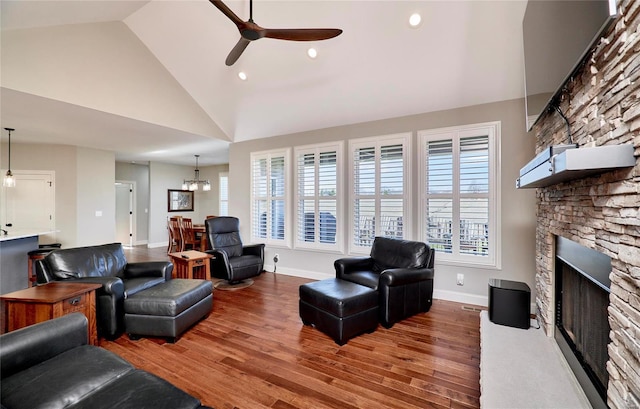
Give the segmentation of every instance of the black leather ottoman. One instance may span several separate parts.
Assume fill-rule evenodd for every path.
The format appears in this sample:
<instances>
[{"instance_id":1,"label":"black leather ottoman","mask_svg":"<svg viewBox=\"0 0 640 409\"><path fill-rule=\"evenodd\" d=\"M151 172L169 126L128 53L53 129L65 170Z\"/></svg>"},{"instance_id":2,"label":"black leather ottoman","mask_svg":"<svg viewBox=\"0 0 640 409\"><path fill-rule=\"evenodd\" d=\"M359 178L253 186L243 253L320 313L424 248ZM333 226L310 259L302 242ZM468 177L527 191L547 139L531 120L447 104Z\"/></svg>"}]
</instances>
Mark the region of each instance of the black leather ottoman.
<instances>
[{"instance_id":1,"label":"black leather ottoman","mask_svg":"<svg viewBox=\"0 0 640 409\"><path fill-rule=\"evenodd\" d=\"M169 342L175 342L183 332L202 318L211 312L213 300L213 287L211 282L206 280L186 279L173 279L139 292L124 300L125 320L125 330L131 339L137 339L141 336L166 337Z\"/></svg>"},{"instance_id":2,"label":"black leather ottoman","mask_svg":"<svg viewBox=\"0 0 640 409\"><path fill-rule=\"evenodd\" d=\"M349 339L366 332L373 332L378 326L378 292L372 289L350 282L338 279L327 279L301 285L299 289L299 311L302 322L306 325L312 325L328 335L339 345L344 345Z\"/></svg>"}]
</instances>

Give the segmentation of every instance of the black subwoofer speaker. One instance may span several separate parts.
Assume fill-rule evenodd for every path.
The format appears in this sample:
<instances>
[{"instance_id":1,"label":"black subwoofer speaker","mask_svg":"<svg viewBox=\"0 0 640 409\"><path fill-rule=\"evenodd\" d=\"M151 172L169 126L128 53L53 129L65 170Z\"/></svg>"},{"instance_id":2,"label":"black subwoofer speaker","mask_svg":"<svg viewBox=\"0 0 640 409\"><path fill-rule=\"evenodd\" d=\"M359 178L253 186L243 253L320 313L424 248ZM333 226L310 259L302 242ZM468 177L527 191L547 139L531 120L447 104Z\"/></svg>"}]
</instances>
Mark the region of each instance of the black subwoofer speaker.
<instances>
[{"instance_id":1,"label":"black subwoofer speaker","mask_svg":"<svg viewBox=\"0 0 640 409\"><path fill-rule=\"evenodd\" d=\"M488 284L489 292L489 318L491 322L502 325L524 329L528 329L530 325L530 317L529 313L531 300L531 292L529 286L525 283L513 281L497 279L490 279Z\"/></svg>"}]
</instances>

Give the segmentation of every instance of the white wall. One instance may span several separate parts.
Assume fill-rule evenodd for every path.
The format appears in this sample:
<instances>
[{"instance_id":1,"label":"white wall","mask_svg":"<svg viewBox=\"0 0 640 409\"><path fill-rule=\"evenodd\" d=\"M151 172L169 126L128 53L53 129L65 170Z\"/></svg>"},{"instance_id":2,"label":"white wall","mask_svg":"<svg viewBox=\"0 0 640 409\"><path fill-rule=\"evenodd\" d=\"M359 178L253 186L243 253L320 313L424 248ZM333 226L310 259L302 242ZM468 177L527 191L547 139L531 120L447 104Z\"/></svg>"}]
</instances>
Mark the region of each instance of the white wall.
<instances>
[{"instance_id":1,"label":"white wall","mask_svg":"<svg viewBox=\"0 0 640 409\"><path fill-rule=\"evenodd\" d=\"M116 238L115 225L115 182L117 178L137 181L139 193L136 199L139 213L137 231L147 240L150 247L167 246L166 222L169 215L179 215L192 218L196 222L202 222L208 214L218 214L218 173L229 171L227 165L200 167L200 179L211 179L213 189L209 192L195 191L194 212L167 212L167 189L181 189L183 179L191 179L194 175L194 166L183 166L153 162L146 166L121 163L116 164L113 152L64 145L24 144L12 142L12 155L11 162L13 170L53 170L56 176L55 197L57 240L65 247L83 246L113 242ZM0 168L6 168L8 163L7 143L0 145ZM102 216L96 216L96 212L102 212ZM149 210L148 214L143 213L145 208Z\"/></svg>"},{"instance_id":2,"label":"white wall","mask_svg":"<svg viewBox=\"0 0 640 409\"><path fill-rule=\"evenodd\" d=\"M205 192L200 189L194 192L194 212L168 212L168 189L181 189L183 179L193 179L195 166L182 166L156 162L150 162L149 166L150 176L149 211L149 247L156 247L167 246L168 242L167 219L171 216L180 216L194 219L194 223L203 223L206 215L216 215L218 207L218 174L228 170L227 165L200 167L200 180L209 179L213 185L211 191Z\"/></svg>"},{"instance_id":3,"label":"white wall","mask_svg":"<svg viewBox=\"0 0 640 409\"><path fill-rule=\"evenodd\" d=\"M77 148L77 229L77 243L84 245L92 245L109 243L115 241L116 235L115 222L116 218L115 209L115 156L113 152L83 148Z\"/></svg>"},{"instance_id":4,"label":"white wall","mask_svg":"<svg viewBox=\"0 0 640 409\"><path fill-rule=\"evenodd\" d=\"M67 25L39 28L3 31L1 36L2 66L1 86L19 91L173 128L204 135L212 135L227 139L219 128L131 30L122 22L98 23Z\"/></svg>"},{"instance_id":5,"label":"white wall","mask_svg":"<svg viewBox=\"0 0 640 409\"><path fill-rule=\"evenodd\" d=\"M211 184L211 190L208 192L201 192L201 194L196 194L196 206L195 210L198 218L198 220L204 220L209 215L219 215L219 177L220 173L228 172L229 166L226 164L200 168L200 178L210 180Z\"/></svg>"},{"instance_id":6,"label":"white wall","mask_svg":"<svg viewBox=\"0 0 640 409\"><path fill-rule=\"evenodd\" d=\"M415 131L493 121L501 121L501 162L499 167L502 177L502 215L500 223L502 236L502 269L459 267L439 263L436 255L435 297L483 305L487 305L487 286L489 278L499 278L526 282L532 288L532 299L535 299L535 190L515 190L515 180L521 167L530 160L534 153L534 137L525 132L524 100L514 100L470 107L306 132L232 144L230 148L229 180L230 184L230 213L240 218L242 236L248 239L250 235L250 152L323 142L414 131L414 146L416 140ZM278 272L321 279L334 276L333 261L345 254L327 253L287 249L268 246L266 250L266 265L271 268L273 254L279 252ZM464 286L456 286L456 273L462 273L466 276ZM416 174L418 167L413 154L412 172ZM413 191L417 192L418 177L413 177ZM418 205L414 205L412 217L417 220ZM413 197L417 204L417 194Z\"/></svg>"},{"instance_id":7,"label":"white wall","mask_svg":"<svg viewBox=\"0 0 640 409\"><path fill-rule=\"evenodd\" d=\"M57 233L55 239L66 247L70 247L112 242L115 238L115 215L114 156L112 152L61 145L33 144L24 144L12 142L12 155L11 162L13 170L54 170L56 179L55 194L55 217ZM2 145L1 167L7 168L6 144ZM103 217L95 217L95 210L102 210Z\"/></svg>"},{"instance_id":8,"label":"white wall","mask_svg":"<svg viewBox=\"0 0 640 409\"><path fill-rule=\"evenodd\" d=\"M11 147L11 165L13 170L51 170L55 172L56 182L55 191L56 227L59 231L56 235L56 240L66 246L77 243L77 233L76 228L77 224L76 213L77 206L76 173L77 150L74 146L54 145L37 145L16 143L13 139ZM3 143L2 148L1 168L7 169L7 144Z\"/></svg>"}]
</instances>

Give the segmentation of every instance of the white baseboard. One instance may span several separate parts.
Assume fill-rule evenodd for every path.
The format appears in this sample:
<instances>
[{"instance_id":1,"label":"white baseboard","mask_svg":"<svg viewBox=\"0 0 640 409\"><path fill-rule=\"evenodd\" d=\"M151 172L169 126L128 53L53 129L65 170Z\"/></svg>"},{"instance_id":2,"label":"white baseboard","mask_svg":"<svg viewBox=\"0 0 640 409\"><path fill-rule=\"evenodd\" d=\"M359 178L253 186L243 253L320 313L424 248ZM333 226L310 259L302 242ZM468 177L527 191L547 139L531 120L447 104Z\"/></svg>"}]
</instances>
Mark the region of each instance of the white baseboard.
<instances>
[{"instance_id":1,"label":"white baseboard","mask_svg":"<svg viewBox=\"0 0 640 409\"><path fill-rule=\"evenodd\" d=\"M486 307L488 306L488 297L452 291L434 289L433 298L443 300L475 305Z\"/></svg>"},{"instance_id":2,"label":"white baseboard","mask_svg":"<svg viewBox=\"0 0 640 409\"><path fill-rule=\"evenodd\" d=\"M488 296L483 296L468 294L452 291L434 289L433 299L438 299L457 302L467 304L471 304L480 306L484 307L488 307ZM530 306L530 314L536 314L536 305L534 301Z\"/></svg>"},{"instance_id":3,"label":"white baseboard","mask_svg":"<svg viewBox=\"0 0 640 409\"><path fill-rule=\"evenodd\" d=\"M148 242L148 240L139 240L134 243L134 246L146 245Z\"/></svg>"},{"instance_id":4,"label":"white baseboard","mask_svg":"<svg viewBox=\"0 0 640 409\"><path fill-rule=\"evenodd\" d=\"M164 247L168 247L168 241L164 242L154 243L147 243L147 248L153 248Z\"/></svg>"},{"instance_id":5,"label":"white baseboard","mask_svg":"<svg viewBox=\"0 0 640 409\"><path fill-rule=\"evenodd\" d=\"M294 269L288 268L277 268L275 273L286 275L317 280L321 280L335 277L335 272L325 273L316 272L305 270ZM266 265L265 263L264 268L266 271L273 272L274 270L274 264Z\"/></svg>"},{"instance_id":6,"label":"white baseboard","mask_svg":"<svg viewBox=\"0 0 640 409\"><path fill-rule=\"evenodd\" d=\"M443 290L434 289L433 298L462 303L482 306L487 308L488 304L488 297ZM276 271L277 274L281 274L317 280L321 280L335 277L335 272L323 273L306 270L293 269L289 268L278 268ZM265 271L273 272L274 268L274 264L265 264L264 267Z\"/></svg>"}]
</instances>

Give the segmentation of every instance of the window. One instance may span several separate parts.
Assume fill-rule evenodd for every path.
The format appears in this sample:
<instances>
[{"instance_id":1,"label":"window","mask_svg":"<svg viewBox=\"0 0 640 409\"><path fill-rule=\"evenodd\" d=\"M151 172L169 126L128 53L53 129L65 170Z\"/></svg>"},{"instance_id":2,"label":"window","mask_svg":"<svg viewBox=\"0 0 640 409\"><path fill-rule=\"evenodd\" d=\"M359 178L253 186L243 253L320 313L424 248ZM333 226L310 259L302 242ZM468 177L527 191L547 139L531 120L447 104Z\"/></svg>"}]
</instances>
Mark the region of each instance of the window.
<instances>
[{"instance_id":1,"label":"window","mask_svg":"<svg viewBox=\"0 0 640 409\"><path fill-rule=\"evenodd\" d=\"M228 173L221 173L219 176L219 216L229 216L228 209Z\"/></svg>"},{"instance_id":2,"label":"window","mask_svg":"<svg viewBox=\"0 0 640 409\"><path fill-rule=\"evenodd\" d=\"M350 237L350 253L368 253L375 236L401 238L410 237L409 225L404 222L409 214L410 192L410 184L408 168L410 134L400 134L381 137L360 139L350 141L350 167L352 174L350 178L350 214L351 218Z\"/></svg>"},{"instance_id":3,"label":"window","mask_svg":"<svg viewBox=\"0 0 640 409\"><path fill-rule=\"evenodd\" d=\"M342 156L340 144L328 144L296 148L294 155L296 159L295 181L296 187L295 199L296 207L295 247L331 250L341 250L341 236L342 229L337 228L342 222L340 213L342 198L341 188L342 174L341 170Z\"/></svg>"},{"instance_id":4,"label":"window","mask_svg":"<svg viewBox=\"0 0 640 409\"><path fill-rule=\"evenodd\" d=\"M252 239L270 244L288 245L287 227L288 223L287 208L289 187L287 168L288 164L289 150L260 153L251 154L252 178L252 218L251 222L252 230Z\"/></svg>"},{"instance_id":5,"label":"window","mask_svg":"<svg viewBox=\"0 0 640 409\"><path fill-rule=\"evenodd\" d=\"M419 132L420 156L420 175L421 213L420 217L421 239L425 241L438 252L438 260L446 262L459 262L494 266L499 268L499 236L498 228L499 200L498 196L499 176L498 170L500 122Z\"/></svg>"}]
</instances>

